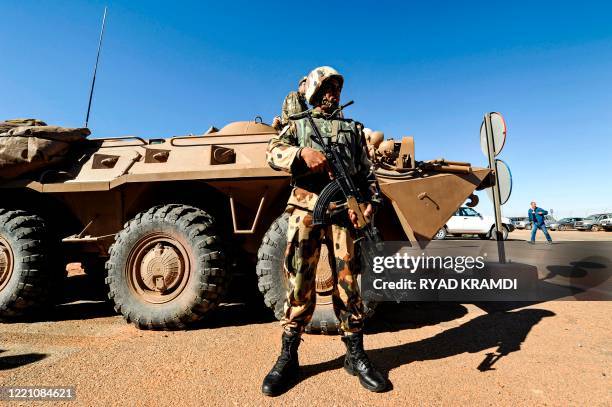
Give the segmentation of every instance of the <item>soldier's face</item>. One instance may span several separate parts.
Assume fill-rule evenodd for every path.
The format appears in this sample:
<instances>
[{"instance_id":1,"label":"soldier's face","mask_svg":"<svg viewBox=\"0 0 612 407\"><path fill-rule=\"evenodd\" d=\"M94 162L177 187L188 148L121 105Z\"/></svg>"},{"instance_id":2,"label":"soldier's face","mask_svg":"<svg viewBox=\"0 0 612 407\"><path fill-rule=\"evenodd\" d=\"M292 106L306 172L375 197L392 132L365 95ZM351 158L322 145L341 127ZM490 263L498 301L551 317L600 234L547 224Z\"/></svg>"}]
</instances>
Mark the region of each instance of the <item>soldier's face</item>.
<instances>
[{"instance_id":1,"label":"soldier's face","mask_svg":"<svg viewBox=\"0 0 612 407\"><path fill-rule=\"evenodd\" d=\"M337 79L331 78L323 84L321 92L322 92L322 98L321 109L326 112L330 113L337 109L339 105L340 99L341 89L340 84Z\"/></svg>"},{"instance_id":2,"label":"soldier's face","mask_svg":"<svg viewBox=\"0 0 612 407\"><path fill-rule=\"evenodd\" d=\"M299 84L298 93L302 95L305 95L306 89L306 81L304 81Z\"/></svg>"}]
</instances>

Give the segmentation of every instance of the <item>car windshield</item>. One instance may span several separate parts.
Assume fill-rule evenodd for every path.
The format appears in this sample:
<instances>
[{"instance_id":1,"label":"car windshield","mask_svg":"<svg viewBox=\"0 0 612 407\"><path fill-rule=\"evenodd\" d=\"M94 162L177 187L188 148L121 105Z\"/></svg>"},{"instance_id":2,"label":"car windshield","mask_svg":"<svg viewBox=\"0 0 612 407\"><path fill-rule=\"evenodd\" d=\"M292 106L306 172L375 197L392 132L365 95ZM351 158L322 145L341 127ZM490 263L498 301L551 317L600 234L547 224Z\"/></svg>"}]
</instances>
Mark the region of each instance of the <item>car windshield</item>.
<instances>
[{"instance_id":1,"label":"car windshield","mask_svg":"<svg viewBox=\"0 0 612 407\"><path fill-rule=\"evenodd\" d=\"M595 220L597 217L597 215L593 215L586 217L585 220Z\"/></svg>"},{"instance_id":2,"label":"car windshield","mask_svg":"<svg viewBox=\"0 0 612 407\"><path fill-rule=\"evenodd\" d=\"M463 210L463 216L479 216L478 212L471 208L462 208Z\"/></svg>"}]
</instances>

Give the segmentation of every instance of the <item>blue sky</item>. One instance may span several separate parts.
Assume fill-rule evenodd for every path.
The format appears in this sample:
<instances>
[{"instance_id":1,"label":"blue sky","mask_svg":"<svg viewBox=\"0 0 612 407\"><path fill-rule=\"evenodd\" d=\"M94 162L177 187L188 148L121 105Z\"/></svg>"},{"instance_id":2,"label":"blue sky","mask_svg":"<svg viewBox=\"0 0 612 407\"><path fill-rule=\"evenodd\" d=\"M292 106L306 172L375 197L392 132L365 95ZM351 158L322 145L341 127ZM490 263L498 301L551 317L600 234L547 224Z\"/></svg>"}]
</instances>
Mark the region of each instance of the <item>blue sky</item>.
<instances>
[{"instance_id":1,"label":"blue sky","mask_svg":"<svg viewBox=\"0 0 612 407\"><path fill-rule=\"evenodd\" d=\"M319 3L259 2L58 1L48 2L3 0L0 6L3 18L0 27L0 118L37 117L55 125L78 126L83 124L103 7L110 6L90 124L94 136L138 135L149 138L202 132L211 125L221 126L230 121L251 119L260 114L269 123L278 112L284 95L295 87L297 79L318 65L332 65L345 74L344 101L355 99L347 114L392 137L414 136L418 161L440 157L487 165L479 146L479 127L485 111L502 111L508 124L508 141L500 157L510 165L514 179L513 195L502 211L508 216L523 215L532 199L561 216L578 216L601 211L612 212L612 23L612 4L605 2L373 2ZM489 200L484 196L478 208L482 213L493 213Z\"/></svg>"}]
</instances>

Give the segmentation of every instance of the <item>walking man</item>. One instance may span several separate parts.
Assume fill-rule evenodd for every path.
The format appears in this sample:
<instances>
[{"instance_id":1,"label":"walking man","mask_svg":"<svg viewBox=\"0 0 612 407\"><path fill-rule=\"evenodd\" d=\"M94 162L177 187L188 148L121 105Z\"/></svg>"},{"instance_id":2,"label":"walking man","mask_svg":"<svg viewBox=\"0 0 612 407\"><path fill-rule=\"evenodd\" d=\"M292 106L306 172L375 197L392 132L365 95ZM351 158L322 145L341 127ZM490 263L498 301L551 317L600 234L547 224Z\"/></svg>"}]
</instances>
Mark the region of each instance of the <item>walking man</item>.
<instances>
[{"instance_id":1,"label":"walking man","mask_svg":"<svg viewBox=\"0 0 612 407\"><path fill-rule=\"evenodd\" d=\"M267 161L272 168L290 173L293 187L285 212L290 215L287 236L288 245L285 252L284 269L290 285L285 299L284 314L281 323L283 328L281 353L272 369L263 380L262 393L271 396L282 394L298 373L298 349L302 332L311 319L315 308L316 294L315 277L322 239L326 238L329 251L334 257L332 264L334 276L333 302L334 310L341 323L342 339L347 349L344 366L348 373L359 378L360 383L368 390L378 392L385 390L387 381L368 359L363 346L363 332L364 309L355 273L354 236L358 220L356 212L348 211L335 216L329 226L314 226L312 214L318 195L330 181L329 168L321 147L312 139L313 131L307 118L291 120L279 134L270 140L267 153ZM368 201L363 214L366 219L371 217L375 208L381 201L380 190L369 158L361 123L337 115L344 79L335 69L325 66L314 69L307 77L305 94L308 101L313 106L313 119L322 136L346 145L342 158L349 173Z\"/></svg>"},{"instance_id":2,"label":"walking man","mask_svg":"<svg viewBox=\"0 0 612 407\"><path fill-rule=\"evenodd\" d=\"M528 212L529 219L532 223L532 228L530 244L534 244L537 230L541 229L545 236L548 244L552 244L552 240L547 230L545 223L545 217L548 213L548 211L538 207L535 201L531 201L531 207Z\"/></svg>"}]
</instances>

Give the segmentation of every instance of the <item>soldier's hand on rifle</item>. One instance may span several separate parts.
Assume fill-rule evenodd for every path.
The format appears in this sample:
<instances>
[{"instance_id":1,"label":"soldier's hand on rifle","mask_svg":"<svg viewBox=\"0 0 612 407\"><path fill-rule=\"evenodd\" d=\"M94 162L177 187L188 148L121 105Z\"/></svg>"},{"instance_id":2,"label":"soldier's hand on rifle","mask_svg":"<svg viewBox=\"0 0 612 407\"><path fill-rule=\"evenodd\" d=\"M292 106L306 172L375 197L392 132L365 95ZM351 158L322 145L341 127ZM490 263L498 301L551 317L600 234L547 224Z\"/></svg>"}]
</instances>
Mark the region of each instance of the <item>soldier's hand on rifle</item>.
<instances>
[{"instance_id":1,"label":"soldier's hand on rifle","mask_svg":"<svg viewBox=\"0 0 612 407\"><path fill-rule=\"evenodd\" d=\"M301 151L300 155L302 159L310 170L316 172L321 172L327 170L327 171L331 179L333 176L328 166L326 157L323 153L317 150L308 147L304 147Z\"/></svg>"},{"instance_id":2,"label":"soldier's hand on rifle","mask_svg":"<svg viewBox=\"0 0 612 407\"><path fill-rule=\"evenodd\" d=\"M358 217L356 213L352 209L348 209L348 215L351 222L355 228L359 228L358 221ZM370 220L373 210L372 204L368 204L364 211L363 210L363 215L366 219L368 221Z\"/></svg>"},{"instance_id":3,"label":"soldier's hand on rifle","mask_svg":"<svg viewBox=\"0 0 612 407\"><path fill-rule=\"evenodd\" d=\"M282 126L280 119L281 118L277 116L273 118L275 119L273 120L272 121L272 128L273 126L276 130L280 130Z\"/></svg>"}]
</instances>

